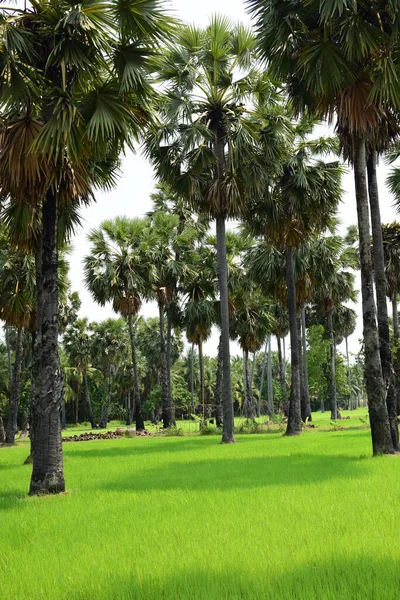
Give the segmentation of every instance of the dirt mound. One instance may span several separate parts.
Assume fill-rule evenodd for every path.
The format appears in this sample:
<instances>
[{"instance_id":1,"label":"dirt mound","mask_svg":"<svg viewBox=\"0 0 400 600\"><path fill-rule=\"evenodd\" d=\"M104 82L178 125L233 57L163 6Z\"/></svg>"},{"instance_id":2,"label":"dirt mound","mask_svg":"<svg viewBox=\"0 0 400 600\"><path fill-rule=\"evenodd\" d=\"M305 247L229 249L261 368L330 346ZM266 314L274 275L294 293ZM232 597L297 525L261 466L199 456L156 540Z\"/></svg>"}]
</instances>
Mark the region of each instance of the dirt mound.
<instances>
[{"instance_id":1,"label":"dirt mound","mask_svg":"<svg viewBox=\"0 0 400 600\"><path fill-rule=\"evenodd\" d=\"M110 431L103 433L88 432L77 435L65 437L63 438L63 442L76 442L98 440L102 440L119 439L127 434L127 430L122 428L118 428L114 431ZM144 437L150 436L150 432L143 430L137 431L134 435Z\"/></svg>"}]
</instances>

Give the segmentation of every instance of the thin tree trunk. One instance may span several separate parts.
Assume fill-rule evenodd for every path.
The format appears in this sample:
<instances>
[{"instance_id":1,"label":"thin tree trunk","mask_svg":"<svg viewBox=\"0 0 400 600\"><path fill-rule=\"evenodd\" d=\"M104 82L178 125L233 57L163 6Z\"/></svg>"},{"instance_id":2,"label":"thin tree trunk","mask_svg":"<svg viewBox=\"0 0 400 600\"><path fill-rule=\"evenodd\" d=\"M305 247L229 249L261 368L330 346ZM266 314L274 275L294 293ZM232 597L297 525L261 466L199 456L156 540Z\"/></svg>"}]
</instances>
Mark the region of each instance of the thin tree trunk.
<instances>
[{"instance_id":1,"label":"thin tree trunk","mask_svg":"<svg viewBox=\"0 0 400 600\"><path fill-rule=\"evenodd\" d=\"M255 366L256 360L256 352L254 352L253 355L252 365L251 374L251 386L253 389L254 379Z\"/></svg>"},{"instance_id":2,"label":"thin tree trunk","mask_svg":"<svg viewBox=\"0 0 400 600\"><path fill-rule=\"evenodd\" d=\"M172 396L171 375L171 362L172 340L172 328L173 316L174 304L173 306L174 298L169 304L167 312L167 328L166 351L166 365L168 384L168 397L169 395L168 403L172 408L172 421L175 425L175 409ZM175 299L176 290L174 292L174 297ZM144 429L144 423L143 426Z\"/></svg>"},{"instance_id":3,"label":"thin tree trunk","mask_svg":"<svg viewBox=\"0 0 400 600\"><path fill-rule=\"evenodd\" d=\"M300 381L299 358L298 330L297 325L297 315L295 281L293 259L292 248L287 247L285 252L286 258L286 273L288 293L288 305L290 332L291 354L291 384L288 421L285 435L297 435L301 433L302 426L301 415L301 402Z\"/></svg>"},{"instance_id":4,"label":"thin tree trunk","mask_svg":"<svg viewBox=\"0 0 400 600\"><path fill-rule=\"evenodd\" d=\"M163 426L166 429L174 425L172 406L170 402L167 367L166 349L164 327L164 306L162 302L159 302L160 339L160 374L161 396L161 402Z\"/></svg>"},{"instance_id":5,"label":"thin tree trunk","mask_svg":"<svg viewBox=\"0 0 400 600\"><path fill-rule=\"evenodd\" d=\"M336 386L336 364L335 357L336 359L335 344L334 332L333 325L333 317L332 312L329 312L328 317L328 329L330 344L330 371L329 390L329 394L331 410L331 419L335 421L338 417L337 401Z\"/></svg>"},{"instance_id":6,"label":"thin tree trunk","mask_svg":"<svg viewBox=\"0 0 400 600\"><path fill-rule=\"evenodd\" d=\"M127 390L126 403L126 425L129 426L132 424L132 419L131 400L130 401L131 394L130 389Z\"/></svg>"},{"instance_id":7,"label":"thin tree trunk","mask_svg":"<svg viewBox=\"0 0 400 600\"><path fill-rule=\"evenodd\" d=\"M190 378L191 394L191 398L192 414L195 414L194 390L194 363L193 365L194 359L194 343L192 343L191 350L190 372Z\"/></svg>"},{"instance_id":8,"label":"thin tree trunk","mask_svg":"<svg viewBox=\"0 0 400 600\"><path fill-rule=\"evenodd\" d=\"M245 351L243 349L242 356L242 361L243 391L242 414L242 415L248 418L248 383L246 367Z\"/></svg>"},{"instance_id":9,"label":"thin tree trunk","mask_svg":"<svg viewBox=\"0 0 400 600\"><path fill-rule=\"evenodd\" d=\"M268 392L268 405L269 415L272 420L274 413L274 405L273 388L272 365L272 345L271 334L268 337L268 357L267 370Z\"/></svg>"},{"instance_id":10,"label":"thin tree trunk","mask_svg":"<svg viewBox=\"0 0 400 600\"><path fill-rule=\"evenodd\" d=\"M370 231L366 174L366 152L364 139L354 136L354 172L358 219L361 275L363 322L363 329L365 352L365 367L366 383L372 438L373 454L393 453L394 451L386 402L386 387L382 372L379 348L379 339L376 321L376 314L373 290L373 268L371 254Z\"/></svg>"},{"instance_id":11,"label":"thin tree trunk","mask_svg":"<svg viewBox=\"0 0 400 600\"><path fill-rule=\"evenodd\" d=\"M107 429L109 409L111 401L113 377L112 372L112 367L110 364L108 375L108 382L105 402L102 404L101 409L100 420L99 427L102 429Z\"/></svg>"},{"instance_id":12,"label":"thin tree trunk","mask_svg":"<svg viewBox=\"0 0 400 600\"><path fill-rule=\"evenodd\" d=\"M34 408L35 416L32 424L34 428L34 441L33 468L30 487L30 495L64 492L65 488L62 447L60 416L62 384L61 371L58 352L58 259L57 236L57 201L54 191L48 190L42 209L43 219L43 240L41 271L43 288L42 297L41 336L41 357L40 386Z\"/></svg>"},{"instance_id":13,"label":"thin tree trunk","mask_svg":"<svg viewBox=\"0 0 400 600\"><path fill-rule=\"evenodd\" d=\"M215 388L214 397L216 412L216 423L217 427L221 427L223 422L222 392L222 388L223 384L222 382L223 374L223 368L222 345L222 336L220 335L218 347L217 367Z\"/></svg>"},{"instance_id":14,"label":"thin tree trunk","mask_svg":"<svg viewBox=\"0 0 400 600\"><path fill-rule=\"evenodd\" d=\"M200 384L200 400L202 412L202 427L205 423L205 383L204 364L203 349L203 345L201 337L199 335L197 342L198 349L199 355L199 362Z\"/></svg>"},{"instance_id":15,"label":"thin tree trunk","mask_svg":"<svg viewBox=\"0 0 400 600\"><path fill-rule=\"evenodd\" d=\"M6 432L6 444L14 444L15 440L15 436L18 428L17 423L20 396L21 382L21 377L23 354L23 329L19 328L17 331L17 341L11 388L9 408L9 414Z\"/></svg>"},{"instance_id":16,"label":"thin tree trunk","mask_svg":"<svg viewBox=\"0 0 400 600\"><path fill-rule=\"evenodd\" d=\"M283 356L282 349L282 340L280 336L276 335L277 346L278 352L279 376L279 382L282 389L283 390L285 386L285 369Z\"/></svg>"},{"instance_id":17,"label":"thin tree trunk","mask_svg":"<svg viewBox=\"0 0 400 600\"><path fill-rule=\"evenodd\" d=\"M87 372L86 367L83 372L84 382L85 397L88 414L88 419L91 425L92 430L93 429L97 429L97 426L94 418L91 401L89 386Z\"/></svg>"},{"instance_id":18,"label":"thin tree trunk","mask_svg":"<svg viewBox=\"0 0 400 600\"><path fill-rule=\"evenodd\" d=\"M139 380L136 349L135 334L133 326L132 316L131 313L128 317L132 360L134 380L134 396L135 416L136 430L140 431L145 429L144 418L143 420L142 411L141 398ZM169 393L169 401L172 405L172 399Z\"/></svg>"},{"instance_id":19,"label":"thin tree trunk","mask_svg":"<svg viewBox=\"0 0 400 600\"><path fill-rule=\"evenodd\" d=\"M307 417L310 423L312 420L312 416L310 400L309 389L308 367L307 354L306 329L306 318L305 307L302 308L301 317L302 339L303 375L305 404Z\"/></svg>"},{"instance_id":20,"label":"thin tree trunk","mask_svg":"<svg viewBox=\"0 0 400 600\"><path fill-rule=\"evenodd\" d=\"M373 245L374 274L377 305L377 314L379 338L379 345L383 378L387 389L386 401L393 447L396 452L399 448L399 443L396 398L393 376L393 364L390 343L389 323L387 305L385 264L381 218L380 214L379 197L377 178L377 151L371 150L367 162L368 184Z\"/></svg>"},{"instance_id":21,"label":"thin tree trunk","mask_svg":"<svg viewBox=\"0 0 400 600\"><path fill-rule=\"evenodd\" d=\"M283 408L283 412L285 416L288 416L289 411L288 390L288 384L286 374L287 370L286 347L286 338L284 337L282 338L283 354L284 376L284 393Z\"/></svg>"},{"instance_id":22,"label":"thin tree trunk","mask_svg":"<svg viewBox=\"0 0 400 600\"><path fill-rule=\"evenodd\" d=\"M9 375L9 384L11 390L13 376L12 364L11 357L11 350L9 336L9 328L6 324L5 329L5 336L7 352L8 363Z\"/></svg>"},{"instance_id":23,"label":"thin tree trunk","mask_svg":"<svg viewBox=\"0 0 400 600\"><path fill-rule=\"evenodd\" d=\"M348 384L349 388L349 406L350 410L353 410L352 391L351 372L350 367L350 363L348 345L348 338L346 335L345 338L346 353L347 365Z\"/></svg>"},{"instance_id":24,"label":"thin tree trunk","mask_svg":"<svg viewBox=\"0 0 400 600\"><path fill-rule=\"evenodd\" d=\"M265 343L264 355L263 359L261 376L259 394L258 402L257 407L257 416L259 417L261 416L262 396L263 387L265 374L265 370L267 361L268 345L268 337Z\"/></svg>"},{"instance_id":25,"label":"thin tree trunk","mask_svg":"<svg viewBox=\"0 0 400 600\"><path fill-rule=\"evenodd\" d=\"M79 383L77 385L77 391L75 405L75 424L78 424L79 420L79 403L81 392L81 387Z\"/></svg>"},{"instance_id":26,"label":"thin tree trunk","mask_svg":"<svg viewBox=\"0 0 400 600\"><path fill-rule=\"evenodd\" d=\"M222 360L223 364L222 391L223 421L222 443L235 443L234 424L234 416L231 385L230 343L229 330L228 280L227 275L225 218L219 215L216 220L217 246L218 271L219 279L221 318Z\"/></svg>"},{"instance_id":27,"label":"thin tree trunk","mask_svg":"<svg viewBox=\"0 0 400 600\"><path fill-rule=\"evenodd\" d=\"M305 422L308 416L305 389L304 382L303 359L302 345L301 322L301 311L298 311L297 321L298 341L299 370L300 376L300 381L301 415L302 421Z\"/></svg>"},{"instance_id":28,"label":"thin tree trunk","mask_svg":"<svg viewBox=\"0 0 400 600\"><path fill-rule=\"evenodd\" d=\"M245 349L244 354L244 362L245 380L246 384L245 388L246 410L246 417L254 421L256 414L255 405L253 399L250 370L249 367L249 351Z\"/></svg>"}]
</instances>

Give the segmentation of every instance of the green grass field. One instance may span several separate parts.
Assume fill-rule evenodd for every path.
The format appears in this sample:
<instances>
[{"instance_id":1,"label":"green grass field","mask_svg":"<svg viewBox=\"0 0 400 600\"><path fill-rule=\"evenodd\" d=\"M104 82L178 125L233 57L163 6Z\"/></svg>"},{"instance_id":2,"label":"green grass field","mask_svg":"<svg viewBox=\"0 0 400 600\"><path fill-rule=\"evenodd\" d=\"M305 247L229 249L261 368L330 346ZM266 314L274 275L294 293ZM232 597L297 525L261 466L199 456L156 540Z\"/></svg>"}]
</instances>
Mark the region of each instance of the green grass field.
<instances>
[{"instance_id":1,"label":"green grass field","mask_svg":"<svg viewBox=\"0 0 400 600\"><path fill-rule=\"evenodd\" d=\"M21 465L27 454L27 445L0 449L0 597L10 600L69 599L94 600L145 599L267 599L394 600L400 597L400 539L399 532L400 496L400 457L371 458L370 432L362 429L325 432L318 430L308 431L298 438L286 438L277 433L238 436L237 445L221 447L216 436L158 437L65 444L65 470L68 493L59 497L26 498L31 467Z\"/></svg>"}]
</instances>

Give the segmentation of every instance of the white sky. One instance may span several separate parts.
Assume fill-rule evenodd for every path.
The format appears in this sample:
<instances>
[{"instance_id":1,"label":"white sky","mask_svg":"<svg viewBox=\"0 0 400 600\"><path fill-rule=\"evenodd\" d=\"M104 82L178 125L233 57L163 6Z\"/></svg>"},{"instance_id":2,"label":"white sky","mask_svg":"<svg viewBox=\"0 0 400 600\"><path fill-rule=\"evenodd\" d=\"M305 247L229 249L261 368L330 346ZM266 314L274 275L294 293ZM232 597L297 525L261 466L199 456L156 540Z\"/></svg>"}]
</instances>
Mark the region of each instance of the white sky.
<instances>
[{"instance_id":1,"label":"white sky","mask_svg":"<svg viewBox=\"0 0 400 600\"><path fill-rule=\"evenodd\" d=\"M94 302L84 287L83 278L82 259L88 252L87 232L92 228L97 227L103 220L122 215L130 217L142 217L151 207L150 195L154 189L155 182L151 166L139 156L128 154L124 161L122 177L117 188L110 193L99 193L95 204L83 210L84 224L73 240L73 250L70 260L70 277L73 290L79 291L82 302L81 315L93 320L100 321L114 315L110 307L101 307ZM242 0L172 0L171 4L176 14L180 19L200 25L206 25L211 14L215 12L227 15L233 20L250 21L246 14ZM357 223L357 218L352 175L350 172L345 179L346 195L340 213L343 229L349 225ZM382 222L389 222L395 219L395 213L391 206L392 201L384 186L384 182L387 169L384 165L379 172L381 202ZM362 337L362 324L360 315L356 332L349 340L350 351L356 353L359 349L358 339ZM213 335L205 346L205 353L215 356L218 340L217 335ZM146 316L157 316L157 311L153 305L146 305L141 313ZM232 343L232 354L240 352L238 345Z\"/></svg>"}]
</instances>

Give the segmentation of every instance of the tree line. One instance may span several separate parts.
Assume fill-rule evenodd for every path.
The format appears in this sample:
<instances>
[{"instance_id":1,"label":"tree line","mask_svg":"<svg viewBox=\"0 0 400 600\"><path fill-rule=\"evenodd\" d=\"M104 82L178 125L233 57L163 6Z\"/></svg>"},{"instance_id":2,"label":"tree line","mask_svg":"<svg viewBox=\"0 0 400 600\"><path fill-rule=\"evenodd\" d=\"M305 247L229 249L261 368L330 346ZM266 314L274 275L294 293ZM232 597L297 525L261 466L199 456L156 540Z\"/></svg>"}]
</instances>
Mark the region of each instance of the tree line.
<instances>
[{"instance_id":1,"label":"tree line","mask_svg":"<svg viewBox=\"0 0 400 600\"><path fill-rule=\"evenodd\" d=\"M171 348L175 321L184 318L187 338L199 348L201 398L205 389L202 346L214 321L220 329L218 388L223 443L235 442L230 337L238 338L244 353L244 411L251 419L257 411L251 389L250 355L262 345L271 325L271 306L286 314L290 341L290 386L286 435L297 435L311 413L306 378L304 343L308 307L327 323L330 353L330 406L336 417L336 342L340 313L345 323L346 302L354 299L353 276L356 261L360 265L363 315L365 377L374 455L398 450L396 351L391 344L387 304L388 283L395 278L396 227L381 228L376 168L378 155L389 152L389 159L397 159L398 59L398 1L367 7L362 2L270 0L249 0L247 4L254 19L255 31L216 15L204 29L173 22L161 1L108 3L35 2L23 9L2 7L3 43L0 50L3 67L0 80L3 102L0 142L0 186L7 241L22 261L31 262L35 293L17 293L18 329L32 329L32 367L29 417L33 467L30 494L64 491L60 415L65 386L58 348L63 251L79 221L79 208L90 202L99 188L110 189L118 179L121 152L140 142L153 165L163 193L177 206L171 215L162 208L143 221L116 220L91 233L92 252L83 265L88 286L99 303L112 301L114 308L127 322L134 383L135 415L140 422L141 395L133 318L147 293L158 303L159 314L161 407L164 427L175 423L171 376ZM335 215L342 196L342 158L353 166L358 217L358 253L346 248L335 232ZM230 261L227 223L231 218L241 221L242 261ZM335 123L335 137L316 137L314 128L325 118ZM113 259L127 239L134 269ZM18 367L13 372L11 422L15 423L15 403L20 375ZM204 225L215 221L215 243L204 243ZM394 305L395 343L398 336L396 283L389 293ZM390 190L397 196L400 176L395 168L389 179ZM9 320L7 302L2 302L2 320ZM16 357L20 363L22 334L18 336ZM112 386L113 373L110 366L107 385ZM241 264L250 279L241 279ZM110 242L113 248L108 258L106 245ZM182 297L186 308L181 318Z\"/></svg>"}]
</instances>

